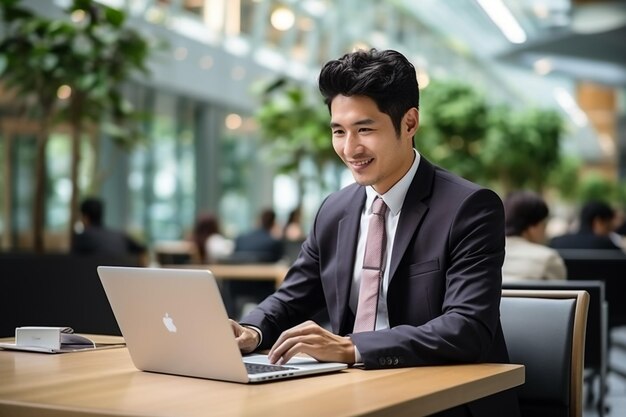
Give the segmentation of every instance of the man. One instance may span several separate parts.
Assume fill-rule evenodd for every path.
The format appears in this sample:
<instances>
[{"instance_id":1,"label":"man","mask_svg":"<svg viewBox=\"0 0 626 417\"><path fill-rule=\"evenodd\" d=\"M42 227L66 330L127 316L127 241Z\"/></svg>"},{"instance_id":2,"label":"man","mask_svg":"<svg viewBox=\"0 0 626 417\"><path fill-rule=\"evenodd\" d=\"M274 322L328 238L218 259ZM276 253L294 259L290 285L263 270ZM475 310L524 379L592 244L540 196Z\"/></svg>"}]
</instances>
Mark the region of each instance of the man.
<instances>
[{"instance_id":1,"label":"man","mask_svg":"<svg viewBox=\"0 0 626 417\"><path fill-rule=\"evenodd\" d=\"M333 148L354 175L356 183L330 195L322 204L300 254L288 273L283 285L233 328L242 352L271 348L269 355L271 361L282 365L297 353L306 353L322 361L337 361L350 364L361 363L367 369L473 362L508 362L508 356L499 319L499 304L501 296L501 270L504 254L504 217L502 203L496 194L432 165L413 148L413 138L419 126L419 92L414 68L398 51L373 51L352 53L327 63L320 72L319 87L330 110ZM375 325L371 330L355 330L355 322L360 315L360 287L367 274L363 268L370 217L377 196L386 204L384 254ZM514 416L519 414L515 392L508 391L444 412L446 416L480 416L499 415ZM322 309L328 310L332 332L306 320Z\"/></svg>"},{"instance_id":2,"label":"man","mask_svg":"<svg viewBox=\"0 0 626 417\"><path fill-rule=\"evenodd\" d=\"M558 249L620 249L620 247L613 242L610 236L614 228L614 220L615 212L607 203L599 201L589 201L583 207L580 214L580 226L578 232L555 237L550 241L549 246Z\"/></svg>"},{"instance_id":3,"label":"man","mask_svg":"<svg viewBox=\"0 0 626 417\"><path fill-rule=\"evenodd\" d=\"M101 200L94 198L87 198L81 204L81 221L83 225L83 230L75 233L72 238L71 249L72 253L84 255L106 255L117 256L136 255L140 264L145 264L145 256L146 248L124 233L105 227L103 223L104 211L104 204Z\"/></svg>"}]
</instances>

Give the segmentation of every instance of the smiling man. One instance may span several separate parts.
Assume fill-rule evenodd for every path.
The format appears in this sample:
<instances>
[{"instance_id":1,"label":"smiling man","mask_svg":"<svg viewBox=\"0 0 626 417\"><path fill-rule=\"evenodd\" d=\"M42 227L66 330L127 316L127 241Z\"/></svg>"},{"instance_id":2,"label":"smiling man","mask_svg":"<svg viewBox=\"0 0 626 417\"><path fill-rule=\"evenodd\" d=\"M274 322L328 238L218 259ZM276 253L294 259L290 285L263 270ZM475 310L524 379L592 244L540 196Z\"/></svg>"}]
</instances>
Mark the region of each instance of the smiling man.
<instances>
[{"instance_id":1,"label":"smiling man","mask_svg":"<svg viewBox=\"0 0 626 417\"><path fill-rule=\"evenodd\" d=\"M356 183L330 195L321 205L310 233L282 286L233 328L242 352L270 348L270 360L281 365L298 353L305 353L319 360L359 364L368 369L479 362L509 362L499 317L501 270L504 254L504 217L501 199L494 193L431 164L412 146L419 124L419 92L414 66L398 51L355 51L327 63L320 72L319 88L329 108L333 148L353 174ZM520 415L515 392L508 391L441 413L446 416ZM309 319L322 310L327 310L332 331L326 330Z\"/></svg>"}]
</instances>

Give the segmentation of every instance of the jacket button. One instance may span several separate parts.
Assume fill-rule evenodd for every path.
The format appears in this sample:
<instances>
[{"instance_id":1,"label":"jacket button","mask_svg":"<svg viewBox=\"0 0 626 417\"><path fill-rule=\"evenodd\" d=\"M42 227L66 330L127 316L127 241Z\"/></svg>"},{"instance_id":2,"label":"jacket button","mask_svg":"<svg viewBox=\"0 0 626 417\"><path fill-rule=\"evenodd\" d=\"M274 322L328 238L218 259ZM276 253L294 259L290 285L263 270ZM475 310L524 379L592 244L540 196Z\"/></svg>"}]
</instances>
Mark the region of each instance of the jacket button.
<instances>
[{"instance_id":1,"label":"jacket button","mask_svg":"<svg viewBox=\"0 0 626 417\"><path fill-rule=\"evenodd\" d=\"M398 357L394 357L393 360L393 365L398 365L399 361Z\"/></svg>"},{"instance_id":2,"label":"jacket button","mask_svg":"<svg viewBox=\"0 0 626 417\"><path fill-rule=\"evenodd\" d=\"M382 366L386 365L385 364L385 358L381 357L379 359L379 364Z\"/></svg>"},{"instance_id":3,"label":"jacket button","mask_svg":"<svg viewBox=\"0 0 626 417\"><path fill-rule=\"evenodd\" d=\"M392 359L391 357L387 357L386 360L386 365L391 365L392 363Z\"/></svg>"}]
</instances>

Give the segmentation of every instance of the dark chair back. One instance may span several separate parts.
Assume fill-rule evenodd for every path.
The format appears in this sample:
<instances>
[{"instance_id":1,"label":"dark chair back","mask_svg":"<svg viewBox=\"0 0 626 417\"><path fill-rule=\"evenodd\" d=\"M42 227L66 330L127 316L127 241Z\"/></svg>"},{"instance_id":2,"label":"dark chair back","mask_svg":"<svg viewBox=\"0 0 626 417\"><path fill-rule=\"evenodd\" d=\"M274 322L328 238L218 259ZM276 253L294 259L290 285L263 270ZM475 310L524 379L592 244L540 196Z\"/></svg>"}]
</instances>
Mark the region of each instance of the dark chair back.
<instances>
[{"instance_id":1,"label":"dark chair back","mask_svg":"<svg viewBox=\"0 0 626 417\"><path fill-rule=\"evenodd\" d=\"M623 299L626 292L626 254L618 250L591 250L569 249L557 249L562 257L567 268L567 281L601 280L605 283L606 297L609 307L608 328L626 325L626 304Z\"/></svg>"},{"instance_id":2,"label":"dark chair back","mask_svg":"<svg viewBox=\"0 0 626 417\"><path fill-rule=\"evenodd\" d=\"M589 299L589 294L584 291L514 290L503 290L501 305L501 321L511 362L525 365L526 378L525 383L518 391L523 416L544 417L567 417L582 416L582 391L585 331Z\"/></svg>"},{"instance_id":3,"label":"dark chair back","mask_svg":"<svg viewBox=\"0 0 626 417\"><path fill-rule=\"evenodd\" d=\"M0 303L3 312L0 318L0 336L6 337L14 336L16 327L27 326L70 326L78 333L117 335L121 334L96 270L98 265L129 266L140 266L137 258L128 258L93 256L81 256L65 254L1 253L0 258L0 269L2 273L0 280Z\"/></svg>"}]
</instances>

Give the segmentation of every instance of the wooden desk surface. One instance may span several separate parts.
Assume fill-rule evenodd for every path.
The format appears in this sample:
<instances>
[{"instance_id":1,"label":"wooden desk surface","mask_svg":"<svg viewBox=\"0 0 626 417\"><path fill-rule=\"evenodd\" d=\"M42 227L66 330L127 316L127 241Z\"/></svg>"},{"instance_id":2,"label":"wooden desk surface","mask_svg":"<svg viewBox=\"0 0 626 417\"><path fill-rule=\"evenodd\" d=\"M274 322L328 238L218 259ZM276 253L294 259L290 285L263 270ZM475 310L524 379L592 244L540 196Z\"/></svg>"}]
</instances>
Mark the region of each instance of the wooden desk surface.
<instances>
[{"instance_id":1,"label":"wooden desk surface","mask_svg":"<svg viewBox=\"0 0 626 417\"><path fill-rule=\"evenodd\" d=\"M314 416L422 416L523 384L524 380L524 367L520 365L484 364L427 367L369 371L350 369L333 374L249 385L142 372L134 368L126 347L106 350L52 355L22 352L0 351L0 416L22 417L27 416L58 417L97 416L268 416L277 417L297 415L301 417Z\"/></svg>"},{"instance_id":2,"label":"wooden desk surface","mask_svg":"<svg viewBox=\"0 0 626 417\"><path fill-rule=\"evenodd\" d=\"M289 268L288 265L281 263L272 263L268 264L197 264L163 265L164 268L193 269L208 269L212 271L216 278L230 280L247 280L274 281L277 287L281 284Z\"/></svg>"}]
</instances>

